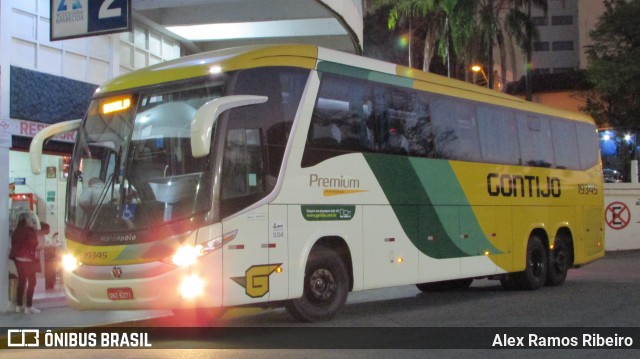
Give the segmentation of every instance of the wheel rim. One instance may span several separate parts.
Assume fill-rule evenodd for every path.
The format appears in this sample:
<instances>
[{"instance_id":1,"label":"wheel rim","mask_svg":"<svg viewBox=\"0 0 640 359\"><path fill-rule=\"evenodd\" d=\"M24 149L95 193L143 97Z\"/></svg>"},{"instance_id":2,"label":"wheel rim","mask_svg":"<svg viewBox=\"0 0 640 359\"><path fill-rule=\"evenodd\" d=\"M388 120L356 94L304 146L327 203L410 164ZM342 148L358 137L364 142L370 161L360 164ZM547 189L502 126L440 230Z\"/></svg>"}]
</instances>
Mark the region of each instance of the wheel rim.
<instances>
[{"instance_id":1,"label":"wheel rim","mask_svg":"<svg viewBox=\"0 0 640 359\"><path fill-rule=\"evenodd\" d=\"M554 252L553 261L554 269L558 272L563 272L566 270L567 266L567 258L566 253L562 250L557 250L555 251Z\"/></svg>"},{"instance_id":2,"label":"wheel rim","mask_svg":"<svg viewBox=\"0 0 640 359\"><path fill-rule=\"evenodd\" d=\"M544 253L540 250L533 250L530 257L530 265L531 271L534 277L541 278L544 272Z\"/></svg>"},{"instance_id":3,"label":"wheel rim","mask_svg":"<svg viewBox=\"0 0 640 359\"><path fill-rule=\"evenodd\" d=\"M310 292L314 299L321 302L330 300L334 295L336 291L336 283L334 278L332 274L329 270L325 269L318 269L310 276L309 280L309 284Z\"/></svg>"}]
</instances>

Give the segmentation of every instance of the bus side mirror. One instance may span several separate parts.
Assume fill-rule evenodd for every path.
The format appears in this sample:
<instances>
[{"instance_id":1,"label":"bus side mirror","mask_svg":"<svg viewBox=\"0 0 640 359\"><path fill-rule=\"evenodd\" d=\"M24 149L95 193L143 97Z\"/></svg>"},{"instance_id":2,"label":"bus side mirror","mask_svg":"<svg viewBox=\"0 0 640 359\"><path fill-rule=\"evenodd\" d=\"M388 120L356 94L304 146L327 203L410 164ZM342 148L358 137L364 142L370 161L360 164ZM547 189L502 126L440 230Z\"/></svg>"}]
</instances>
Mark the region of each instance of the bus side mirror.
<instances>
[{"instance_id":1,"label":"bus side mirror","mask_svg":"<svg viewBox=\"0 0 640 359\"><path fill-rule=\"evenodd\" d=\"M30 157L32 173L39 174L41 170L41 161L44 142L48 138L59 134L76 130L80 127L82 120L77 118L76 120L72 120L58 123L51 125L41 130L34 136L30 145Z\"/></svg>"},{"instance_id":2,"label":"bus side mirror","mask_svg":"<svg viewBox=\"0 0 640 359\"><path fill-rule=\"evenodd\" d=\"M242 95L234 95L217 98L206 103L198 109L192 121L191 128L191 145L193 157L198 158L204 157L210 153L211 141L213 126L217 119L224 111L237 107L255 104L263 103L267 101L268 97L264 96Z\"/></svg>"}]
</instances>

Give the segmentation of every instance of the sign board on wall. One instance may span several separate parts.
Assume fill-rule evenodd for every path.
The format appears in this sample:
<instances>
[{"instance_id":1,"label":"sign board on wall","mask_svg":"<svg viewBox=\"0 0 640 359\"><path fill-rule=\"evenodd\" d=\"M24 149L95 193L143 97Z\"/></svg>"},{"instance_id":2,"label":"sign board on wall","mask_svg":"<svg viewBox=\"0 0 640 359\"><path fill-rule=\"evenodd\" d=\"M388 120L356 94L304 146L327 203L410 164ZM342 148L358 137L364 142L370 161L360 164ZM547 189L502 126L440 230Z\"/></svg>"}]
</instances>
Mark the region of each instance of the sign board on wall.
<instances>
[{"instance_id":1,"label":"sign board on wall","mask_svg":"<svg viewBox=\"0 0 640 359\"><path fill-rule=\"evenodd\" d=\"M635 250L640 249L640 185L632 183L607 183L605 186L605 208L604 212L605 226L605 250Z\"/></svg>"},{"instance_id":2,"label":"sign board on wall","mask_svg":"<svg viewBox=\"0 0 640 359\"><path fill-rule=\"evenodd\" d=\"M5 133L12 135L32 138L41 130L49 126L49 124L23 120L17 120L10 119L6 120L0 120L0 129L4 129ZM54 136L52 139L56 141L67 142L74 142L78 131L74 131L65 133Z\"/></svg>"},{"instance_id":3,"label":"sign board on wall","mask_svg":"<svg viewBox=\"0 0 640 359\"><path fill-rule=\"evenodd\" d=\"M51 0L50 5L50 37L51 41L73 38L107 34L109 33L130 31L132 26L131 17L131 0Z\"/></svg>"}]
</instances>

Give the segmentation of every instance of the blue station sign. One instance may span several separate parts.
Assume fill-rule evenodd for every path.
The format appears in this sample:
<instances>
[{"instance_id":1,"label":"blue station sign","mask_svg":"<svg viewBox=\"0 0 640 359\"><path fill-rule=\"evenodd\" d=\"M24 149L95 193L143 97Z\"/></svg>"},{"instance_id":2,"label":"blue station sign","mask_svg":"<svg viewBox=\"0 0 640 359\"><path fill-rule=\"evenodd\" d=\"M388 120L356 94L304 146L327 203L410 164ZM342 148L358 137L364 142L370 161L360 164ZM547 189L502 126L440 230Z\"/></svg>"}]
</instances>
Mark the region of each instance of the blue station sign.
<instances>
[{"instance_id":1,"label":"blue station sign","mask_svg":"<svg viewBox=\"0 0 640 359\"><path fill-rule=\"evenodd\" d=\"M132 27L131 14L132 9L131 4L131 0L51 0L50 4L51 8L50 35L51 41L73 38L107 34L109 33L130 31Z\"/></svg>"}]
</instances>

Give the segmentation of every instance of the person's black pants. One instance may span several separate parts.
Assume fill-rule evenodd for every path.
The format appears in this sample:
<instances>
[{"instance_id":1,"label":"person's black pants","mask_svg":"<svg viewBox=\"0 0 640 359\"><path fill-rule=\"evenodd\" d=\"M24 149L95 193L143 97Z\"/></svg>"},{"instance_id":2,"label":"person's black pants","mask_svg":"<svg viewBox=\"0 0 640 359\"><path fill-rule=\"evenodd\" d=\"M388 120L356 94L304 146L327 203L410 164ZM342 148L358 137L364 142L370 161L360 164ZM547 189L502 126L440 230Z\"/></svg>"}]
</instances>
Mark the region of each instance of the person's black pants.
<instances>
[{"instance_id":1,"label":"person's black pants","mask_svg":"<svg viewBox=\"0 0 640 359\"><path fill-rule=\"evenodd\" d=\"M36 273L35 268L33 262L22 262L15 260L16 265L18 274L17 297L17 306L23 306L23 296L25 292L25 286L27 286L26 297L26 307L32 307L33 297L36 284Z\"/></svg>"}]
</instances>

